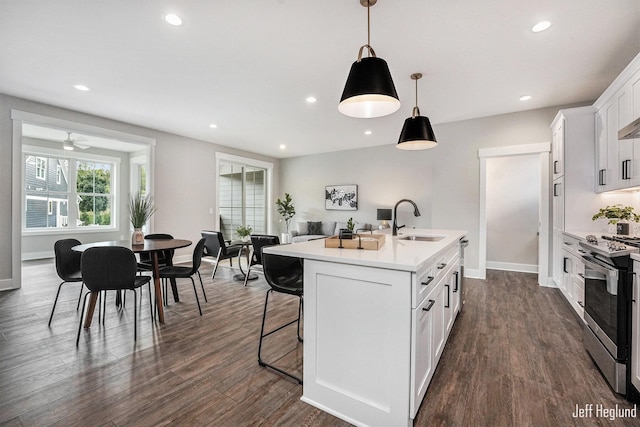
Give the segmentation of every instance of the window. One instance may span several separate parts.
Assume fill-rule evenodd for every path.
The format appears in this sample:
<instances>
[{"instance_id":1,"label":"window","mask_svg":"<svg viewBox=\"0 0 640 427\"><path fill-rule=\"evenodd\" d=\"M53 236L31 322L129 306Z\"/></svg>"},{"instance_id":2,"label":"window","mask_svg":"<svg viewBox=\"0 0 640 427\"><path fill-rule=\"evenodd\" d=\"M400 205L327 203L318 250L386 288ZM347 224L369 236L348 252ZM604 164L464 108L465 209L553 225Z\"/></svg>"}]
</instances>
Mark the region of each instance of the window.
<instances>
[{"instance_id":1,"label":"window","mask_svg":"<svg viewBox=\"0 0 640 427\"><path fill-rule=\"evenodd\" d=\"M47 158L40 157L36 157L36 161L35 159L36 164L35 175L37 179L42 180L46 180L46 172Z\"/></svg>"},{"instance_id":2,"label":"window","mask_svg":"<svg viewBox=\"0 0 640 427\"><path fill-rule=\"evenodd\" d=\"M115 228L115 222L111 214L113 210L115 195L113 191L116 167L118 159L99 156L83 155L95 159L75 158L70 156L59 157L54 154L48 154L45 158L44 153L24 152L24 184L25 182L23 230L57 229L64 228L85 229L91 227ZM46 173L47 166L55 168L56 174L48 177ZM34 147L28 147L24 150L39 150ZM44 171L44 179L40 178Z\"/></svg>"},{"instance_id":3,"label":"window","mask_svg":"<svg viewBox=\"0 0 640 427\"><path fill-rule=\"evenodd\" d=\"M263 168L229 162L221 161L219 165L219 197L220 229L227 240L238 238L236 228L242 225L252 227L252 234L265 234L267 230L267 220L266 199L267 189L266 184L267 170Z\"/></svg>"}]
</instances>

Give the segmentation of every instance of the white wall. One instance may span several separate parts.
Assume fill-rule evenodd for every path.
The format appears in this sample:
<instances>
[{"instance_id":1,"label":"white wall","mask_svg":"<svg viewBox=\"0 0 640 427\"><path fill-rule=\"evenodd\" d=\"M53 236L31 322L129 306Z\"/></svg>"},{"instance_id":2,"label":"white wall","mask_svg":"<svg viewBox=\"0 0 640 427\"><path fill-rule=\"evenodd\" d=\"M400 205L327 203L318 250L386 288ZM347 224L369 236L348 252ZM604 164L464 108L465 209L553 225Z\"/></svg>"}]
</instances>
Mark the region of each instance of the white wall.
<instances>
[{"instance_id":1,"label":"white wall","mask_svg":"<svg viewBox=\"0 0 640 427\"><path fill-rule=\"evenodd\" d=\"M538 234L540 183L540 165L539 155L517 156L488 158L486 173L487 262L488 268L535 272L538 264Z\"/></svg>"}]
</instances>

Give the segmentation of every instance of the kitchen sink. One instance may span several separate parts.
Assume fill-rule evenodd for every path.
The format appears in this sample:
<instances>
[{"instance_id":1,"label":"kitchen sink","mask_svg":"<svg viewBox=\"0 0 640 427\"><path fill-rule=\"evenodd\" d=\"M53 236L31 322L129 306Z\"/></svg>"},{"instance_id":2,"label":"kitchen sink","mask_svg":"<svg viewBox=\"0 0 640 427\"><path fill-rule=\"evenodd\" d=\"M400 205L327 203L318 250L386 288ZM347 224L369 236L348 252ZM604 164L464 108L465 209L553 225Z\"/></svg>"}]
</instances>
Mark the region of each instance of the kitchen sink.
<instances>
[{"instance_id":1,"label":"kitchen sink","mask_svg":"<svg viewBox=\"0 0 640 427\"><path fill-rule=\"evenodd\" d=\"M407 235L405 236L399 237L399 240L426 241L424 242L437 242L445 238L447 236L437 235Z\"/></svg>"}]
</instances>

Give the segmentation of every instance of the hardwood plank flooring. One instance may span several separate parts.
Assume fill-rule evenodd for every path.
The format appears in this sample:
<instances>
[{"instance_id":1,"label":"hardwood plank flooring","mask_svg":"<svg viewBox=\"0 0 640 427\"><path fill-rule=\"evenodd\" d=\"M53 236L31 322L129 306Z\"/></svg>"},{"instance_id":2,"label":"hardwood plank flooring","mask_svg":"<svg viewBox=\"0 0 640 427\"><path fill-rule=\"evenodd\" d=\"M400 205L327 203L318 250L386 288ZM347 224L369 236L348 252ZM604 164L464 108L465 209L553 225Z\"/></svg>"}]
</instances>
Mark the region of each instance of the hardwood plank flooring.
<instances>
[{"instance_id":1,"label":"hardwood plank flooring","mask_svg":"<svg viewBox=\"0 0 640 427\"><path fill-rule=\"evenodd\" d=\"M58 282L52 259L23 263L23 289L0 292L0 426L160 426L345 426L349 424L299 401L303 389L296 383L257 364L258 335L267 285L262 276L245 287L232 279L233 269L219 267L215 282L210 280L211 266L204 263L201 270L209 302L205 303L198 286L204 316L199 317L190 280L178 281L181 303L169 302L164 326L154 321L149 312L147 287L143 291L138 323L138 342L133 342L133 299L130 293L124 310L116 310L111 294L107 299L107 314L104 326L95 319L90 331L82 331L79 348L74 346L79 314L76 309L79 288L77 284L64 285L51 327L46 326ZM633 407L611 391L583 347L581 328L557 289L538 288L534 275L491 271L486 281L467 280L466 304L455 325L414 426L456 426L640 426L637 419L572 418L575 407L591 403L608 408ZM262 357L301 374L302 367L302 346L296 339L294 325L266 339ZM276 294L271 297L267 329L296 317L297 298Z\"/></svg>"}]
</instances>

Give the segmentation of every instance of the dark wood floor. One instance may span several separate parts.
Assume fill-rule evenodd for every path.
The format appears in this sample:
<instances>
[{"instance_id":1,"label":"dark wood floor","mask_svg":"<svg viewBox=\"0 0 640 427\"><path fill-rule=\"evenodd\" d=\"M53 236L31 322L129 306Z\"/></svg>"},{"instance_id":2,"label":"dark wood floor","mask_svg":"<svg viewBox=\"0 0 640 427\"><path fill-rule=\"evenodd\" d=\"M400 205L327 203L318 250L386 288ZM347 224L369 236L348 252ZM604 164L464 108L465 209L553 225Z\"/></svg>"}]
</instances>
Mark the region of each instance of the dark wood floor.
<instances>
[{"instance_id":1,"label":"dark wood floor","mask_svg":"<svg viewBox=\"0 0 640 427\"><path fill-rule=\"evenodd\" d=\"M199 317L190 281L179 281L181 301L166 308L166 324L158 325L150 319L146 289L139 324L138 343L133 343L133 298L129 295L126 308L118 312L109 300L106 327L95 322L90 330L82 333L79 348L75 348L77 285L65 285L51 328L46 326L58 281L52 261L31 261L24 264L22 290L0 292L0 426L132 426L182 425L195 426L344 426L349 425L300 401L302 386L257 365L258 336L266 285L262 276L246 288L232 280L232 269L220 268L214 283L210 279L211 265L204 264L202 270L209 303L203 303L203 317ZM582 346L580 327L557 290L537 287L533 274L490 272L487 281L467 280L466 301L414 425L475 426L639 426L637 419L571 418L576 406L590 403L608 408L632 408L610 390ZM293 327L267 339L265 356L290 369L301 371L302 347L296 340ZM296 315L296 298L276 294L273 300L273 324Z\"/></svg>"}]
</instances>

